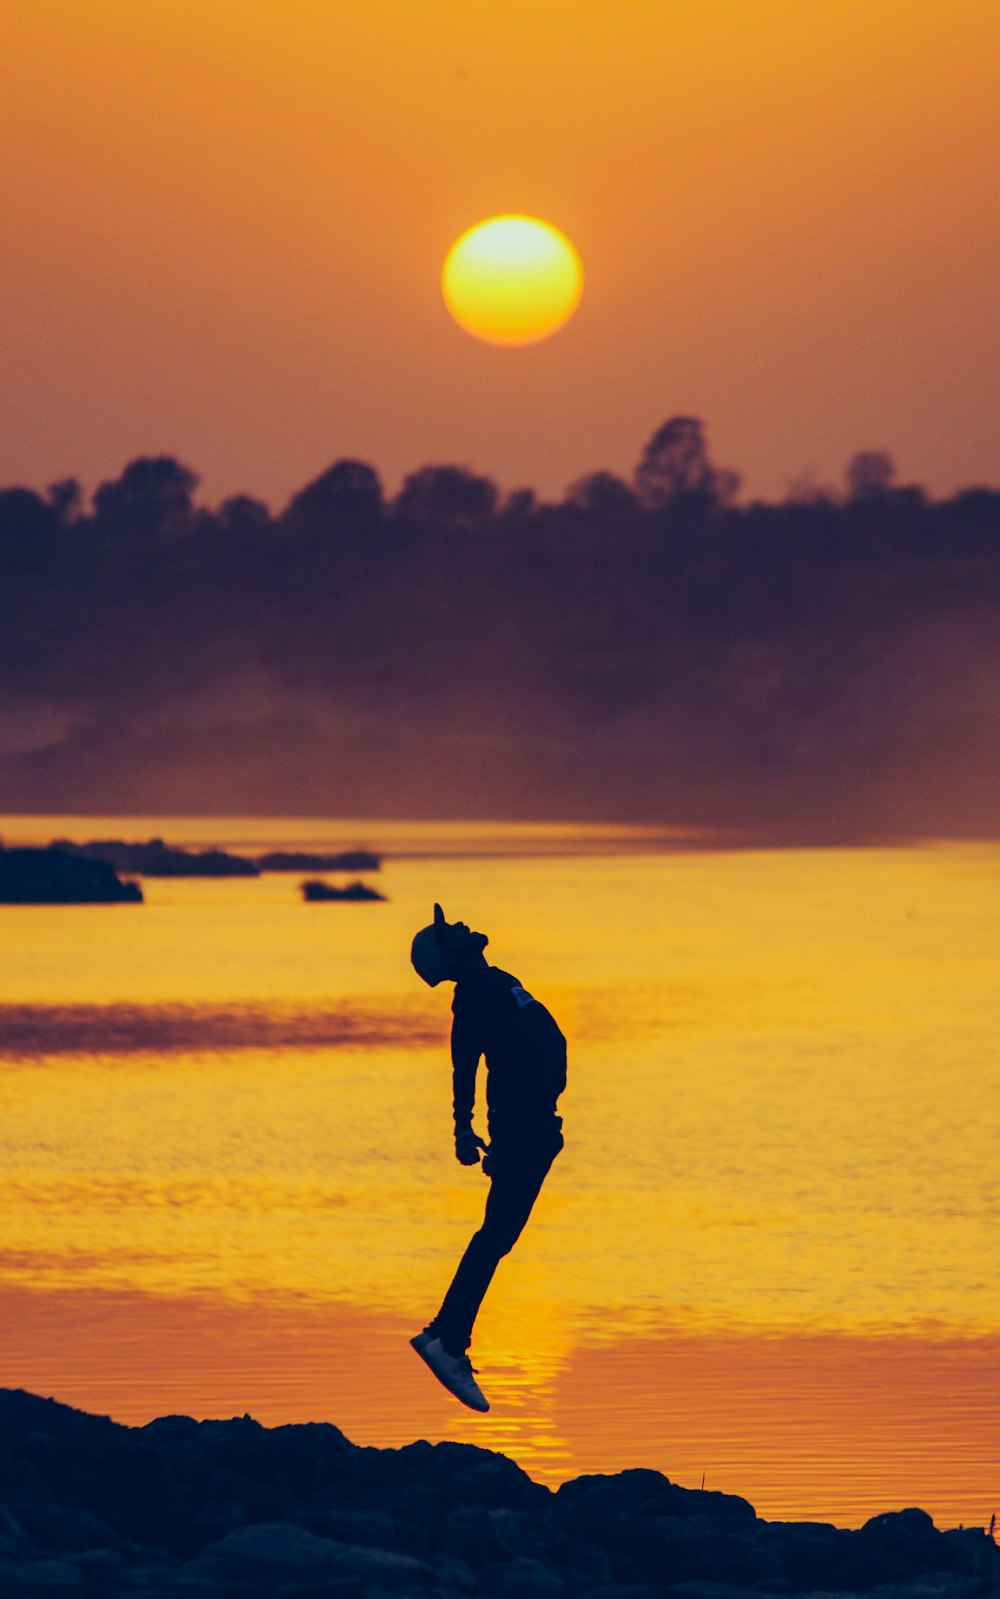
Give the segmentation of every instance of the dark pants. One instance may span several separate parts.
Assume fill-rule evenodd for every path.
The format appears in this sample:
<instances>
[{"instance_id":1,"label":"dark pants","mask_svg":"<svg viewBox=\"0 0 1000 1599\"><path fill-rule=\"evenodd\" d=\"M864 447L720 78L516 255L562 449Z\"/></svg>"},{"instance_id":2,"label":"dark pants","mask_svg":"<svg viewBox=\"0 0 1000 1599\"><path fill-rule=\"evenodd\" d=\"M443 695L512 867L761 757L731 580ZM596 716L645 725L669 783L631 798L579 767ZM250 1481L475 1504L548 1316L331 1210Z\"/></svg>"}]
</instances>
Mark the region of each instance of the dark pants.
<instances>
[{"instance_id":1,"label":"dark pants","mask_svg":"<svg viewBox=\"0 0 1000 1599\"><path fill-rule=\"evenodd\" d=\"M523 1230L552 1163L564 1145L561 1133L555 1130L540 1137L503 1142L495 1139L483 1163L491 1184L487 1199L483 1224L470 1241L438 1313L428 1329L439 1337L447 1350L454 1354L465 1353L471 1341L474 1322L500 1259L510 1251Z\"/></svg>"}]
</instances>

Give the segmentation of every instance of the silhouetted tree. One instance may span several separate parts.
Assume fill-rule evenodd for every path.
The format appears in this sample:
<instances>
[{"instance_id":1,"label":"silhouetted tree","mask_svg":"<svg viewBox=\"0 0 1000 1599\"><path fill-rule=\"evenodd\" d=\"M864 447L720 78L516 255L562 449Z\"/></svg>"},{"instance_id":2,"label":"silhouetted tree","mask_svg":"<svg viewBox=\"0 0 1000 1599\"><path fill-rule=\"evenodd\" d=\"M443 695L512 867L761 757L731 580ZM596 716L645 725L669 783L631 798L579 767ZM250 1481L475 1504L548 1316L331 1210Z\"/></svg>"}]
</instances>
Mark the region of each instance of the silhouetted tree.
<instances>
[{"instance_id":1,"label":"silhouetted tree","mask_svg":"<svg viewBox=\"0 0 1000 1599\"><path fill-rule=\"evenodd\" d=\"M853 501L883 497L891 491L895 474L895 467L890 455L881 449L857 452L849 462L845 472L848 498Z\"/></svg>"},{"instance_id":2,"label":"silhouetted tree","mask_svg":"<svg viewBox=\"0 0 1000 1599\"><path fill-rule=\"evenodd\" d=\"M702 420L689 416L675 416L663 424L648 441L634 475L635 489L640 503L647 509L660 509L685 504L708 510L730 505L738 490L740 481L738 474L714 468L709 459Z\"/></svg>"},{"instance_id":3,"label":"silhouetted tree","mask_svg":"<svg viewBox=\"0 0 1000 1599\"><path fill-rule=\"evenodd\" d=\"M168 455L152 458L138 458L127 466L118 481L103 483L94 494L95 521L99 532L116 536L140 535L147 537L173 536L190 530L192 517L192 497L199 481L198 476Z\"/></svg>"},{"instance_id":4,"label":"silhouetted tree","mask_svg":"<svg viewBox=\"0 0 1000 1599\"><path fill-rule=\"evenodd\" d=\"M1000 529L1000 489L977 486L960 491L950 502L950 507L963 518L990 520L995 528Z\"/></svg>"},{"instance_id":5,"label":"silhouetted tree","mask_svg":"<svg viewBox=\"0 0 1000 1599\"><path fill-rule=\"evenodd\" d=\"M513 522L529 520L538 509L538 500L535 491L529 488L519 488L509 492L504 498L500 509L503 516Z\"/></svg>"},{"instance_id":6,"label":"silhouetted tree","mask_svg":"<svg viewBox=\"0 0 1000 1599\"><path fill-rule=\"evenodd\" d=\"M393 506L396 517L453 526L470 526L487 519L495 513L499 492L491 479L474 474L469 469L451 465L428 465L407 476Z\"/></svg>"},{"instance_id":7,"label":"silhouetted tree","mask_svg":"<svg viewBox=\"0 0 1000 1599\"><path fill-rule=\"evenodd\" d=\"M598 517L627 514L635 511L637 504L635 495L626 482L615 474L605 470L598 470L576 480L567 491L566 503L576 509Z\"/></svg>"},{"instance_id":8,"label":"silhouetted tree","mask_svg":"<svg viewBox=\"0 0 1000 1599\"><path fill-rule=\"evenodd\" d=\"M810 506L831 505L838 502L839 497L835 490L817 480L815 469L807 468L786 482L786 504L797 506Z\"/></svg>"},{"instance_id":9,"label":"silhouetted tree","mask_svg":"<svg viewBox=\"0 0 1000 1599\"><path fill-rule=\"evenodd\" d=\"M68 526L77 521L82 513L83 501L82 485L76 477L68 477L50 484L47 491L49 503L59 523L64 526Z\"/></svg>"},{"instance_id":10,"label":"silhouetted tree","mask_svg":"<svg viewBox=\"0 0 1000 1599\"><path fill-rule=\"evenodd\" d=\"M216 513L216 520L220 528L227 532L238 534L251 534L260 532L270 524L270 513L267 504L247 495L239 494L226 498L220 505Z\"/></svg>"},{"instance_id":11,"label":"silhouetted tree","mask_svg":"<svg viewBox=\"0 0 1000 1599\"><path fill-rule=\"evenodd\" d=\"M0 565L8 571L27 570L37 566L48 556L58 529L58 523L53 509L33 491L19 486L0 491Z\"/></svg>"},{"instance_id":12,"label":"silhouetted tree","mask_svg":"<svg viewBox=\"0 0 1000 1599\"><path fill-rule=\"evenodd\" d=\"M340 459L292 498L283 516L286 523L308 532L320 532L333 525L347 523L357 526L372 526L380 520L383 512L383 496L381 482L375 469L366 463L352 459Z\"/></svg>"}]
</instances>

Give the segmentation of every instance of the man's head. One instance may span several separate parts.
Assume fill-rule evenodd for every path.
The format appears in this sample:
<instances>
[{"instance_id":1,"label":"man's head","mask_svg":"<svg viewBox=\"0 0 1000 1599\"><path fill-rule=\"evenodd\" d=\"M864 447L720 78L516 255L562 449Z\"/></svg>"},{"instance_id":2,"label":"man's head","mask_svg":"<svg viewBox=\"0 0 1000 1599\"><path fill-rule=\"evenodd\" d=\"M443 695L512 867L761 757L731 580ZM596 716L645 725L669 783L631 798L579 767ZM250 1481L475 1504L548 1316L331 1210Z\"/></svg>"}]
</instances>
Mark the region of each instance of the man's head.
<instances>
[{"instance_id":1,"label":"man's head","mask_svg":"<svg viewBox=\"0 0 1000 1599\"><path fill-rule=\"evenodd\" d=\"M443 980L457 980L464 970L482 961L482 952L488 943L487 935L472 931L463 923L448 924L440 905L434 904L434 921L419 931L414 937L411 948L411 961L419 976L430 986L435 986Z\"/></svg>"}]
</instances>

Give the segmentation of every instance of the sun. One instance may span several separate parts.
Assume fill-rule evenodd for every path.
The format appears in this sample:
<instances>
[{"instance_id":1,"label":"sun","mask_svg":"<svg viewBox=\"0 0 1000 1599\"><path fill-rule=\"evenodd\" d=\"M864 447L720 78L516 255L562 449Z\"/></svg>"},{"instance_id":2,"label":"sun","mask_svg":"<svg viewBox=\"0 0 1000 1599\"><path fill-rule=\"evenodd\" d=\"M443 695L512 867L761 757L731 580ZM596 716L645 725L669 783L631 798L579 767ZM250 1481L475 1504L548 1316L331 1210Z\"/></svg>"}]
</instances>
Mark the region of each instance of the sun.
<instances>
[{"instance_id":1,"label":"sun","mask_svg":"<svg viewBox=\"0 0 1000 1599\"><path fill-rule=\"evenodd\" d=\"M442 289L447 308L459 326L480 340L497 345L514 346L531 344L548 338L565 325L577 308L583 289L582 263L573 245L557 228L543 221L523 215L502 215L485 220L465 232L450 249L442 271Z\"/></svg>"}]
</instances>

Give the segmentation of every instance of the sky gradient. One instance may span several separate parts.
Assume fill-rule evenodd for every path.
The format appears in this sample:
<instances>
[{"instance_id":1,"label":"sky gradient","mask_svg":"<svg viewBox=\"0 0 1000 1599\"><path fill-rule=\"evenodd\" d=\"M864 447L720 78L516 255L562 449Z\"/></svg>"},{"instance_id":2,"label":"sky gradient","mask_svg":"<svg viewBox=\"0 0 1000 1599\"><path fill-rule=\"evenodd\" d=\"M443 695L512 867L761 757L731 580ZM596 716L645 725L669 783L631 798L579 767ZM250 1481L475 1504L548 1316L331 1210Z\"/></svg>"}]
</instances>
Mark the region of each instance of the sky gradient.
<instances>
[{"instance_id":1,"label":"sky gradient","mask_svg":"<svg viewBox=\"0 0 1000 1599\"><path fill-rule=\"evenodd\" d=\"M2 258L0 482L40 487L72 472L91 490L137 455L170 452L201 473L208 502L245 490L280 508L295 490L341 455L370 460L392 493L405 473L430 460L466 463L512 489L527 483L550 497L598 466L629 474L653 428L676 412L704 416L716 461L743 473L745 495L777 497L803 472L836 483L855 449L889 449L902 477L940 494L1000 479L995 423L1000 407L997 294L1000 6L986 0L703 0L695 7L650 0L432 0L168 0L4 0L0 84ZM444 254L462 231L493 213L535 213L562 228L579 248L587 280L579 313L555 339L525 350L478 344L449 319L438 285Z\"/></svg>"}]
</instances>

